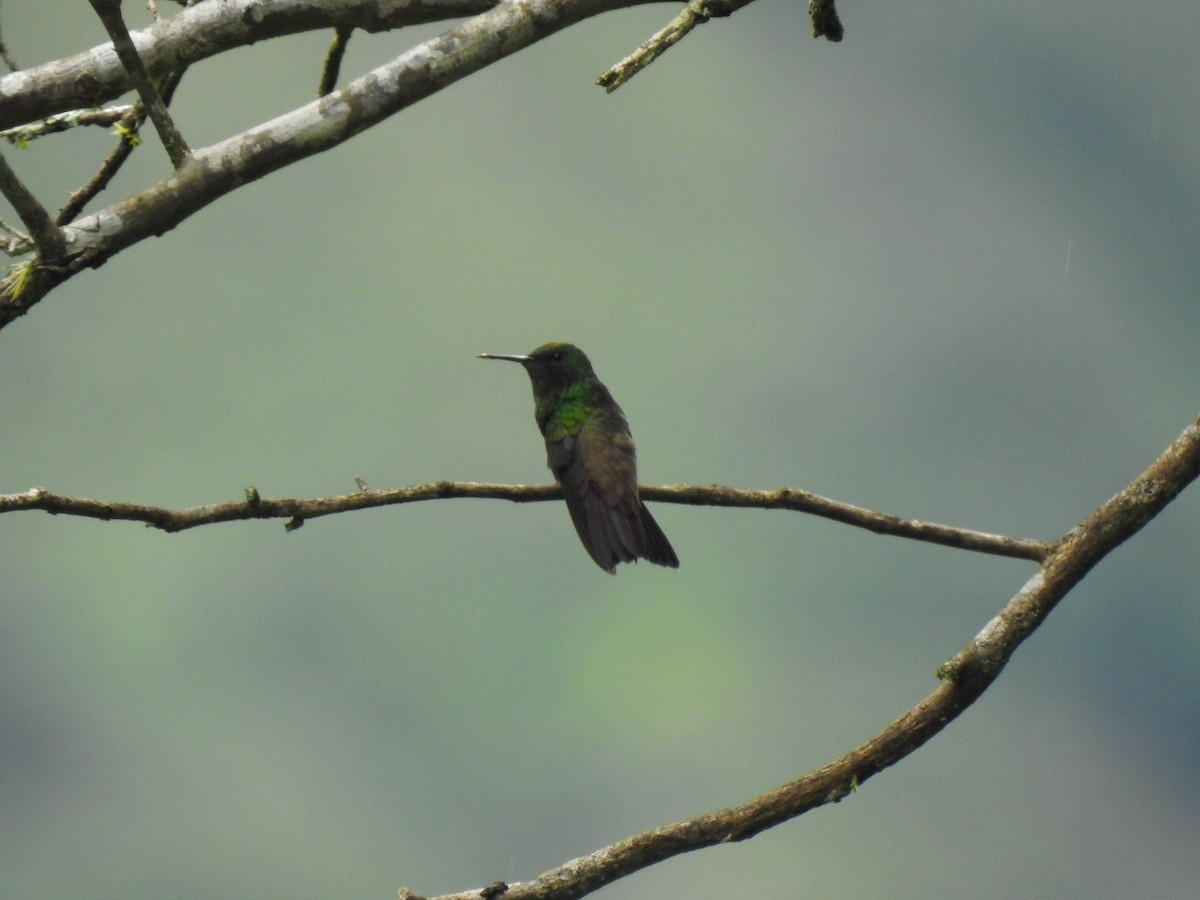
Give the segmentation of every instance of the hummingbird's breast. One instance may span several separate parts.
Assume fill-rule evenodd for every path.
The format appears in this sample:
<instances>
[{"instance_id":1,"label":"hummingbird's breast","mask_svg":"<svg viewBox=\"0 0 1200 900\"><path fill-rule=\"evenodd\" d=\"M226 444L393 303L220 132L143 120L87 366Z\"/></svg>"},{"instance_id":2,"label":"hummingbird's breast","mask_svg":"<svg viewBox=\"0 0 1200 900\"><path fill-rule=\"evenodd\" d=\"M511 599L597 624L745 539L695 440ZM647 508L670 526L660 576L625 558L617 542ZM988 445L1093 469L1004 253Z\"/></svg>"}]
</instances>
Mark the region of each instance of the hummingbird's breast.
<instances>
[{"instance_id":1,"label":"hummingbird's breast","mask_svg":"<svg viewBox=\"0 0 1200 900\"><path fill-rule=\"evenodd\" d=\"M585 392L579 384L569 386L543 403L537 405L536 416L540 430L547 442L556 441L578 434L590 417L590 406Z\"/></svg>"}]
</instances>

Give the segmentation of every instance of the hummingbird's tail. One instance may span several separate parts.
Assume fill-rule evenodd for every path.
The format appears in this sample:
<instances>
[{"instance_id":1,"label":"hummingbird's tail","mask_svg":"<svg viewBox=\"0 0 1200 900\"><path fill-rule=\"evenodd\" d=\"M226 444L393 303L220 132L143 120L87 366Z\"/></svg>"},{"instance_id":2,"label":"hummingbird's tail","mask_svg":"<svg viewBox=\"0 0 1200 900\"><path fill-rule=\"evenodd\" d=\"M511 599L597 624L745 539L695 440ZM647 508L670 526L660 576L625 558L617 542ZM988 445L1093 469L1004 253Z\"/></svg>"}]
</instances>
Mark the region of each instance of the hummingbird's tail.
<instances>
[{"instance_id":1,"label":"hummingbird's tail","mask_svg":"<svg viewBox=\"0 0 1200 900\"><path fill-rule=\"evenodd\" d=\"M649 511L636 494L613 506L606 505L593 490L582 493L572 490L564 483L564 497L573 522L584 547L598 565L610 574L614 574L618 563L635 561L641 557L654 564L674 568L679 567L679 561L669 541Z\"/></svg>"},{"instance_id":2,"label":"hummingbird's tail","mask_svg":"<svg viewBox=\"0 0 1200 900\"><path fill-rule=\"evenodd\" d=\"M640 514L640 523L644 536L644 540L640 542L639 555L654 564L672 568L679 568L679 560L669 541L645 505L641 503Z\"/></svg>"}]
</instances>

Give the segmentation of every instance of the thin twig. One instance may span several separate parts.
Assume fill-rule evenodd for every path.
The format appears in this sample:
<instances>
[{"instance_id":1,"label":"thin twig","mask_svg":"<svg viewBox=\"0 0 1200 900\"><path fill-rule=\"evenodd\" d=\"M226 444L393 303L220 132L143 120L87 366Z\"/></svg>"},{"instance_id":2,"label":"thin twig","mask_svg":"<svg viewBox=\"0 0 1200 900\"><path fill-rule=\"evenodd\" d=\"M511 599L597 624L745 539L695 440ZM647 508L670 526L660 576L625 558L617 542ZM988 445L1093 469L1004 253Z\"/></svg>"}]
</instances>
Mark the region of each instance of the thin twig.
<instances>
[{"instance_id":1,"label":"thin twig","mask_svg":"<svg viewBox=\"0 0 1200 900\"><path fill-rule=\"evenodd\" d=\"M685 7L663 28L642 44L631 54L598 77L596 82L610 94L651 63L700 24L707 22L709 18L728 16L751 0L689 0Z\"/></svg>"},{"instance_id":2,"label":"thin twig","mask_svg":"<svg viewBox=\"0 0 1200 900\"><path fill-rule=\"evenodd\" d=\"M4 252L11 256L24 255L29 253L33 248L33 243L29 235L16 229L0 217L0 231L10 236L7 240L0 240Z\"/></svg>"},{"instance_id":3,"label":"thin twig","mask_svg":"<svg viewBox=\"0 0 1200 900\"><path fill-rule=\"evenodd\" d=\"M341 26L336 29L327 54L318 88L318 97L324 96L332 92L336 87L339 76L341 64L343 60L348 46L348 42L355 29L351 26Z\"/></svg>"},{"instance_id":4,"label":"thin twig","mask_svg":"<svg viewBox=\"0 0 1200 900\"><path fill-rule=\"evenodd\" d=\"M788 487L765 491L735 489L718 486L695 487L689 486L647 486L639 490L643 499L697 505L790 510L808 513L880 534L889 535L989 554L1038 561L1048 552L1052 544L1032 539L1011 537L932 523L878 512L827 498L810 492Z\"/></svg>"},{"instance_id":5,"label":"thin twig","mask_svg":"<svg viewBox=\"0 0 1200 900\"><path fill-rule=\"evenodd\" d=\"M365 508L442 499L466 498L537 502L561 498L561 490L555 485L540 486L440 481L427 484L384 490L360 490L347 495L310 499L266 499L250 488L244 500L174 510L148 505L64 496L38 488L16 494L0 495L0 512L35 510L109 520L140 521L165 531L174 532L212 523L256 519L285 518L294 529L308 519ZM791 488L769 491L741 490L718 486L644 486L640 490L643 499L680 504L789 510L809 513L870 531L989 554L1038 561L1053 548L1050 543L957 528L875 512Z\"/></svg>"},{"instance_id":6,"label":"thin twig","mask_svg":"<svg viewBox=\"0 0 1200 900\"><path fill-rule=\"evenodd\" d=\"M190 149L175 125L163 101L153 83L131 38L122 16L120 0L89 0L107 30L119 59L129 75L143 104L146 108L173 165L178 170L190 159Z\"/></svg>"},{"instance_id":7,"label":"thin twig","mask_svg":"<svg viewBox=\"0 0 1200 900\"><path fill-rule=\"evenodd\" d=\"M140 142L138 132L144 119L144 107L139 100L116 124L119 141L97 170L81 187L69 195L67 201L56 216L56 222L61 225L69 224L76 218L90 200L104 190Z\"/></svg>"},{"instance_id":8,"label":"thin twig","mask_svg":"<svg viewBox=\"0 0 1200 900\"><path fill-rule=\"evenodd\" d=\"M868 741L809 774L740 805L644 832L550 870L528 882L504 884L436 897L431 900L477 900L482 896L501 897L505 900L575 900L632 873L672 857L722 843L744 840L815 808L849 798L863 783L919 749L974 703L998 677L1018 647L1029 638L1055 606L1100 561L1154 517L1200 474L1200 419L1189 426L1158 460L1128 487L1056 542L1038 572L962 650L938 670L943 683L931 694ZM398 897L416 900L420 895L402 888Z\"/></svg>"},{"instance_id":9,"label":"thin twig","mask_svg":"<svg viewBox=\"0 0 1200 900\"><path fill-rule=\"evenodd\" d=\"M40 121L0 131L0 137L19 147L23 147L38 138L68 130L77 126L110 126L116 124L134 108L129 105L121 105L102 109L78 109L55 115Z\"/></svg>"}]
</instances>

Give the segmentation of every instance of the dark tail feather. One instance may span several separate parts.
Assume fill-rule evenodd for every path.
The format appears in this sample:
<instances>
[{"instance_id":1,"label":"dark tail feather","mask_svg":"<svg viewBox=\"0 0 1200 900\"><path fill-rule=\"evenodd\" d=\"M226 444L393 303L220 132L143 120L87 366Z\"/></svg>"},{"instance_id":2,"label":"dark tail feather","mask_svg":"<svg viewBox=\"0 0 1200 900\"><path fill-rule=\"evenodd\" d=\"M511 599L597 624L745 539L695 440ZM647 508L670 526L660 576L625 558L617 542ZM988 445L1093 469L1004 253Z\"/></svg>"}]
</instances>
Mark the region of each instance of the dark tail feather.
<instances>
[{"instance_id":1,"label":"dark tail feather","mask_svg":"<svg viewBox=\"0 0 1200 900\"><path fill-rule=\"evenodd\" d=\"M575 528L587 552L601 568L610 573L615 573L617 564L644 558L654 564L677 568L679 561L667 538L639 498L634 497L617 507L607 507L594 492L579 498L564 485L564 496Z\"/></svg>"},{"instance_id":2,"label":"dark tail feather","mask_svg":"<svg viewBox=\"0 0 1200 900\"><path fill-rule=\"evenodd\" d=\"M640 520L644 536L644 540L639 548L639 554L648 561L654 564L674 568L679 568L679 560L669 541L645 505L642 503L640 510Z\"/></svg>"}]
</instances>

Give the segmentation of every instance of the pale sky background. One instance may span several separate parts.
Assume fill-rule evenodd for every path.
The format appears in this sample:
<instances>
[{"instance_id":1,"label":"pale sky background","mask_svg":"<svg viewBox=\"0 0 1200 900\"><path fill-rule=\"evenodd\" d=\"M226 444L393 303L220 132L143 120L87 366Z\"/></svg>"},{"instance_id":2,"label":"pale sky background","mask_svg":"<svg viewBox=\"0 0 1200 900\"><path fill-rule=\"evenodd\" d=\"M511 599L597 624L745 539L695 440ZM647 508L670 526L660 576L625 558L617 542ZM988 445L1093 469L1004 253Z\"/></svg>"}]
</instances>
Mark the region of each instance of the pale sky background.
<instances>
[{"instance_id":1,"label":"pale sky background","mask_svg":"<svg viewBox=\"0 0 1200 900\"><path fill-rule=\"evenodd\" d=\"M844 43L813 41L802 2L761 0L730 18L712 21L611 97L592 81L674 14L667 4L601 16L453 86L335 151L266 178L70 282L0 334L1 493L40 487L85 496L183 506L238 499L249 484L267 496L318 496L446 479L547 482L524 373L474 358L565 338L583 346L633 422L644 482L802 488L882 511L1033 538L1058 536L1142 471L1200 411L1200 3L846 3ZM454 500L315 519L291 534L277 521L215 525L172 536L138 526L27 513L0 516L0 869L5 898L389 898L402 885L431 894L526 878L630 834L750 798L821 765L876 733L936 687L934 672L1023 584L1033 565L877 536L800 514L654 505L683 567L628 566L610 578L586 557L561 506ZM1070 595L976 706L923 749L846 799L749 841L682 857L601 891L602 898L1192 898L1200 881L1200 503L1194 486ZM328 34L240 49L189 72L173 108L187 140L204 146L312 98ZM4 41L27 66L103 42L89 4L8 0L0 11ZM88 176L113 139L97 130L56 136L4 155L50 206ZM352 78L440 28L355 37L343 75ZM165 175L166 159L150 136L113 189L128 192Z\"/></svg>"}]
</instances>

